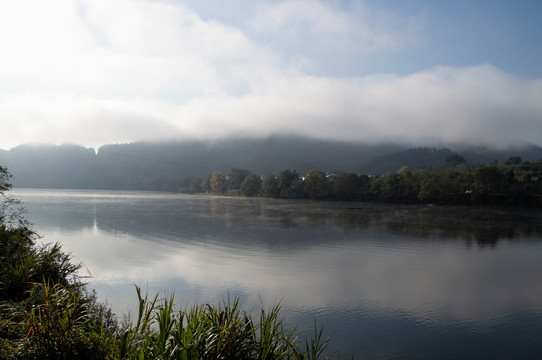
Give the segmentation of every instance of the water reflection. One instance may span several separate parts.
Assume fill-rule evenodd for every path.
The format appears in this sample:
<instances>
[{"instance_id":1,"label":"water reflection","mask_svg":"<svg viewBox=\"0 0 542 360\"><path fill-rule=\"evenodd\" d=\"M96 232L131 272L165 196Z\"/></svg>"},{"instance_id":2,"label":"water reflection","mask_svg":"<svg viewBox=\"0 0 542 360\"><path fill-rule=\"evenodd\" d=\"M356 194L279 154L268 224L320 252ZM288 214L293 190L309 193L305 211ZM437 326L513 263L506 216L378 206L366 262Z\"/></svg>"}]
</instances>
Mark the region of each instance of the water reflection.
<instances>
[{"instance_id":1,"label":"water reflection","mask_svg":"<svg viewBox=\"0 0 542 360\"><path fill-rule=\"evenodd\" d=\"M502 240L524 239L542 236L542 211L529 209L502 209L454 207L413 206L327 202L284 201L269 199L243 199L206 196L165 195L159 196L153 193L128 193L118 192L116 196L106 192L89 193L69 192L20 191L14 193L27 202L27 207L39 217L34 221L40 221L45 226L66 229L77 229L93 227L96 222L102 230L115 233L120 232L139 237L152 236L157 228L175 240L181 228L185 239L187 230L197 229L193 237L198 237L201 232L199 226L210 227L211 232L220 233L231 240L246 240L231 231L244 226L243 231L256 231L263 224L284 229L294 229L301 225L304 231L313 231L316 239L311 235L310 246L316 241L333 242L337 239L317 235L322 229L333 227L337 231L347 232L372 229L424 241L462 239L468 245L493 246ZM281 238L271 238L264 235L251 240L271 241L271 245L280 242ZM291 245L304 246L304 242L287 242Z\"/></svg>"},{"instance_id":2,"label":"water reflection","mask_svg":"<svg viewBox=\"0 0 542 360\"><path fill-rule=\"evenodd\" d=\"M451 346L449 337L464 337L461 346L476 349L473 337L482 342L510 331L523 337L514 343L529 344L542 327L542 241L541 213L533 211L386 205L246 199L175 195L171 194L50 192L25 190L13 194L25 201L31 220L47 241L59 241L88 267L99 293L105 292L117 310L124 311L133 299L132 283L175 291L181 303L188 301L212 301L229 292L241 296L244 304L257 308L261 300L269 304L281 299L292 321L311 327L315 315L340 334L336 341L343 349L356 348L389 357L387 351L406 356L409 347L420 347L412 353L422 357L423 350L432 351L411 336L430 337L434 346ZM529 351L535 351L541 347L530 344Z\"/></svg>"}]
</instances>

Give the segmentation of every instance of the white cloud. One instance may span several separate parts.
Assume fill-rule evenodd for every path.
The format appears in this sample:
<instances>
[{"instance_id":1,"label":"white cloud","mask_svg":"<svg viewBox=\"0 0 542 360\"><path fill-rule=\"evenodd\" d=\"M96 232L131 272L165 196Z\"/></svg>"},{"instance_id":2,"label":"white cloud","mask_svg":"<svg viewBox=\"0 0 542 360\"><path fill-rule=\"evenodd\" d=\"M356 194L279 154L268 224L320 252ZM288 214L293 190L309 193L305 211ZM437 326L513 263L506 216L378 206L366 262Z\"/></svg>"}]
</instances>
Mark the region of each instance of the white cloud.
<instances>
[{"instance_id":1,"label":"white cloud","mask_svg":"<svg viewBox=\"0 0 542 360\"><path fill-rule=\"evenodd\" d=\"M483 141L487 143L520 140L542 143L539 130L542 119L542 81L514 78L489 65L464 68L438 67L406 76L389 74L344 78L312 75L288 64L307 63L306 53L271 51L268 43L238 28L202 18L178 2L165 1L121 0L112 3L104 0L54 0L47 2L24 0L0 3L0 127L10 130L0 132L0 147L5 148L28 142L76 143L96 147L104 143L194 137L213 138L232 134L265 135L271 133L296 133L315 137L366 141L401 140ZM386 16L370 14L362 7L354 7L348 12L327 2L294 0L256 6L252 31L269 32L285 38L289 32L297 41L358 44L368 51L394 49L402 38ZM350 51L350 55L359 53L357 48Z\"/></svg>"},{"instance_id":2,"label":"white cloud","mask_svg":"<svg viewBox=\"0 0 542 360\"><path fill-rule=\"evenodd\" d=\"M480 66L466 69L437 68L403 77L392 75L384 75L353 79L335 79L302 75L278 77L260 84L256 94L239 97L198 98L180 108L180 112L191 114L187 118L202 119L200 131L215 136L220 136L225 129L234 129L241 132L264 134L272 132L292 132L316 137L368 141L379 141L383 139L414 141L466 141L476 143L512 142L519 140L538 142L542 140L537 130L542 124L542 106L537 99L542 97L541 80L522 80L511 77L490 66Z\"/></svg>"},{"instance_id":3,"label":"white cloud","mask_svg":"<svg viewBox=\"0 0 542 360\"><path fill-rule=\"evenodd\" d=\"M390 29L391 24L396 25L390 14L375 14L366 7L356 3L343 9L337 3L312 0L289 0L276 3L264 3L257 6L255 18L248 24L256 33L272 34L280 36L280 42L290 42L302 47L307 47L307 43L326 49L347 49L358 54L365 54L378 51L399 49L411 45L414 26L408 21L401 21L401 32L395 31L398 29Z\"/></svg>"}]
</instances>

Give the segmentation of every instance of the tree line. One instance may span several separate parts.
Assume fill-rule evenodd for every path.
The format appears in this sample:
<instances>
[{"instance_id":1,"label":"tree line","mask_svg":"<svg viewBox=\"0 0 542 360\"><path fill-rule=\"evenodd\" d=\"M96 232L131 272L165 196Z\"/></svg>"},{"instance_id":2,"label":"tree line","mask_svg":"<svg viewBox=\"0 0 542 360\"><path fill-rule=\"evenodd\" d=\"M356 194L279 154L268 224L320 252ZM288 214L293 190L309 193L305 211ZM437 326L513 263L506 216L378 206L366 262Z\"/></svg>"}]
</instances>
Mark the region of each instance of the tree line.
<instances>
[{"instance_id":1,"label":"tree line","mask_svg":"<svg viewBox=\"0 0 542 360\"><path fill-rule=\"evenodd\" d=\"M187 193L206 193L288 199L332 200L349 201L365 201L395 203L402 203L482 205L529 206L542 206L542 159L537 161L523 161L519 156L513 156L501 164L493 164L477 166L467 165L462 157L455 154L446 158L446 165L440 168L422 169L415 169L405 166L393 173L373 176L359 173L346 172L331 174L319 169L313 169L302 175L295 170L284 169L278 175L272 174L266 176L254 174L246 169L232 168L229 175L216 171L204 178L194 178L184 182L181 191Z\"/></svg>"}]
</instances>

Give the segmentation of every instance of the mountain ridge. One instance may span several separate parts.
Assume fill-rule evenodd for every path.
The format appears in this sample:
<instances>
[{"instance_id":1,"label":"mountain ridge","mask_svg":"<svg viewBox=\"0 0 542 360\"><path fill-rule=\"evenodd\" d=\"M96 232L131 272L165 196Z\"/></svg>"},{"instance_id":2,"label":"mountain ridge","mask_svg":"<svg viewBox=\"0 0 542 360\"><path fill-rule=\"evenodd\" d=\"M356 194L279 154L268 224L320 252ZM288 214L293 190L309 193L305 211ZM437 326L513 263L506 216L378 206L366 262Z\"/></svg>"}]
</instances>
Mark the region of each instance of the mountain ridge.
<instances>
[{"instance_id":1,"label":"mountain ridge","mask_svg":"<svg viewBox=\"0 0 542 360\"><path fill-rule=\"evenodd\" d=\"M228 174L231 168L247 169L258 175L276 174L285 169L297 170L298 174L304 174L309 170L317 168L329 172L352 172L373 175L394 172L403 166L432 168L444 166L447 157L455 153L464 158L468 164L476 165L504 161L512 156L518 156L525 160L536 160L542 158L542 147L526 143L514 148L501 149L484 146L456 147L449 145L440 147L428 146L415 146L395 143L371 144L321 140L289 136L271 136L264 138L230 138L212 141L194 140L162 142L140 142L121 144L108 144L96 149L70 144L56 145L21 145L9 150L0 151L0 165L7 166L14 177L13 181L14 187L128 190L154 190L177 191L183 179L206 176L216 170Z\"/></svg>"}]
</instances>

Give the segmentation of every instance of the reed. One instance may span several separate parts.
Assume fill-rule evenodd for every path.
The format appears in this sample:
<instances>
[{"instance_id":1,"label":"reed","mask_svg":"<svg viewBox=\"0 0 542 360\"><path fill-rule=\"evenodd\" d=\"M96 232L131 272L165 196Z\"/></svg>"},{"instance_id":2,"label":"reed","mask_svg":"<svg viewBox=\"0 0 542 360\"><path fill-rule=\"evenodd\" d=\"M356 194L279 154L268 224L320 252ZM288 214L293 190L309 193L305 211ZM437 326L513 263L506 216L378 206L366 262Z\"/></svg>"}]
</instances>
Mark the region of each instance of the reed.
<instances>
[{"instance_id":1,"label":"reed","mask_svg":"<svg viewBox=\"0 0 542 360\"><path fill-rule=\"evenodd\" d=\"M120 357L128 359L254 359L321 359L330 337L323 338L323 329L315 329L315 337L302 344L297 338L295 330L286 329L280 316L280 305L275 305L267 311L262 307L258 321L254 320L251 313L240 309L239 299L225 299L217 307L209 304L197 305L174 311L174 295L160 300L147 294L142 296L140 288L136 286L139 308L137 319L126 327L120 341Z\"/></svg>"}]
</instances>

